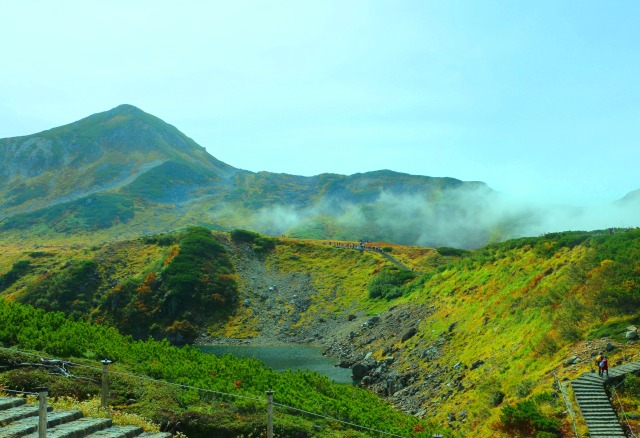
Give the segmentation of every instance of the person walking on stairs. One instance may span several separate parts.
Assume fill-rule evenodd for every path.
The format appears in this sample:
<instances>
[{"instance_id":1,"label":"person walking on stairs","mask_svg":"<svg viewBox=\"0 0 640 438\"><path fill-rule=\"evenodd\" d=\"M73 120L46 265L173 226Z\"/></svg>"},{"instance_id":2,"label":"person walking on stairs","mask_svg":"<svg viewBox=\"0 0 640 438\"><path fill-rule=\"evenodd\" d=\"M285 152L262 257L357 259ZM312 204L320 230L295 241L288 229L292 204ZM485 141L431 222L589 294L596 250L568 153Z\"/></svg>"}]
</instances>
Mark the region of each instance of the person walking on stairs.
<instances>
[{"instance_id":1,"label":"person walking on stairs","mask_svg":"<svg viewBox=\"0 0 640 438\"><path fill-rule=\"evenodd\" d=\"M608 365L608 358L605 356L603 356L602 360L600 363L601 376L604 377L605 371L608 379L609 378Z\"/></svg>"},{"instance_id":2,"label":"person walking on stairs","mask_svg":"<svg viewBox=\"0 0 640 438\"><path fill-rule=\"evenodd\" d=\"M595 364L598 369L598 375L601 376L602 376L602 369L600 363L602 362L603 358L604 357L602 352L599 352L595 359Z\"/></svg>"}]
</instances>

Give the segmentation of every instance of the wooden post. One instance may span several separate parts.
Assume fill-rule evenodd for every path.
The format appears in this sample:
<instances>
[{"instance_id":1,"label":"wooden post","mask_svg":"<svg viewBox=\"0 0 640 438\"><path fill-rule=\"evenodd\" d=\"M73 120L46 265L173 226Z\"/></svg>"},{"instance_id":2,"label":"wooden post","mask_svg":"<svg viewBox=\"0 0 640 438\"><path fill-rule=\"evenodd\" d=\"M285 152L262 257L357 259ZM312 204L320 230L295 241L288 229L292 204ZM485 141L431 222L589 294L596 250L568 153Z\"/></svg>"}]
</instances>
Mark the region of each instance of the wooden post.
<instances>
[{"instance_id":1,"label":"wooden post","mask_svg":"<svg viewBox=\"0 0 640 438\"><path fill-rule=\"evenodd\" d=\"M38 438L46 438L47 432L47 401L48 389L45 387L36 388L39 398L39 411L38 434Z\"/></svg>"},{"instance_id":2,"label":"wooden post","mask_svg":"<svg viewBox=\"0 0 640 438\"><path fill-rule=\"evenodd\" d=\"M111 362L110 360L102 360L103 367L102 382L102 389L101 402L102 408L106 410L108 405L109 388L108 371L108 366Z\"/></svg>"},{"instance_id":3,"label":"wooden post","mask_svg":"<svg viewBox=\"0 0 640 438\"><path fill-rule=\"evenodd\" d=\"M267 438L274 438L273 431L273 391L266 391L267 397Z\"/></svg>"}]
</instances>

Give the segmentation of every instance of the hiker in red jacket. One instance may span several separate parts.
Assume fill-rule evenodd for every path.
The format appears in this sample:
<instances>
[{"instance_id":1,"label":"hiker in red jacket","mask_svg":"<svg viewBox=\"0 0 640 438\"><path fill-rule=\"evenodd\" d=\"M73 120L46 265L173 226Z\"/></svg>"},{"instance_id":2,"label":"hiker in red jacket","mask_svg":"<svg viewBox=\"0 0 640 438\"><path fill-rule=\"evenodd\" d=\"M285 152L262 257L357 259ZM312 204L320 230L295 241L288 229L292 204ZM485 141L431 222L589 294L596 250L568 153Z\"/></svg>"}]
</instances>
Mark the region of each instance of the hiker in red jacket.
<instances>
[{"instance_id":1,"label":"hiker in red jacket","mask_svg":"<svg viewBox=\"0 0 640 438\"><path fill-rule=\"evenodd\" d=\"M600 363L600 368L602 373L602 377L604 377L605 371L608 379L609 378L608 367L608 360L607 356L603 356L603 358L601 362Z\"/></svg>"}]
</instances>

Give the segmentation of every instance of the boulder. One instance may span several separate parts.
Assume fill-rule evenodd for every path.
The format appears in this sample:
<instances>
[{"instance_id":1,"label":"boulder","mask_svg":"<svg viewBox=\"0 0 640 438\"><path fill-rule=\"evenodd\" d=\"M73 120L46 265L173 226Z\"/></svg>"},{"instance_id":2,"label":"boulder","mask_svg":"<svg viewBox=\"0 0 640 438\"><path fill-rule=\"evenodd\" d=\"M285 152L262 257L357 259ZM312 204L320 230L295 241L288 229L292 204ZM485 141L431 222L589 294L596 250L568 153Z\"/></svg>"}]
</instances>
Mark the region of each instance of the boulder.
<instances>
[{"instance_id":1,"label":"boulder","mask_svg":"<svg viewBox=\"0 0 640 438\"><path fill-rule=\"evenodd\" d=\"M357 380L362 378L368 373L369 369L370 368L366 365L361 363L358 363L352 367L352 372L353 378Z\"/></svg>"},{"instance_id":2,"label":"boulder","mask_svg":"<svg viewBox=\"0 0 640 438\"><path fill-rule=\"evenodd\" d=\"M439 357L439 351L437 347L430 347L426 349L425 349L421 355L422 358L426 360L433 360Z\"/></svg>"},{"instance_id":3,"label":"boulder","mask_svg":"<svg viewBox=\"0 0 640 438\"><path fill-rule=\"evenodd\" d=\"M407 331L402 337L401 341L404 342L411 338L416 334L417 334L417 329L414 327L413 327Z\"/></svg>"},{"instance_id":4,"label":"boulder","mask_svg":"<svg viewBox=\"0 0 640 438\"><path fill-rule=\"evenodd\" d=\"M563 363L565 367L566 366L572 365L579 362L581 362L580 361L579 357L575 356L572 356Z\"/></svg>"},{"instance_id":5,"label":"boulder","mask_svg":"<svg viewBox=\"0 0 640 438\"><path fill-rule=\"evenodd\" d=\"M473 370L484 364L484 361L480 359L472 363L470 369Z\"/></svg>"},{"instance_id":6,"label":"boulder","mask_svg":"<svg viewBox=\"0 0 640 438\"><path fill-rule=\"evenodd\" d=\"M627 331L625 335L625 338L628 340L637 340L639 337L637 330L633 330L631 331Z\"/></svg>"}]
</instances>

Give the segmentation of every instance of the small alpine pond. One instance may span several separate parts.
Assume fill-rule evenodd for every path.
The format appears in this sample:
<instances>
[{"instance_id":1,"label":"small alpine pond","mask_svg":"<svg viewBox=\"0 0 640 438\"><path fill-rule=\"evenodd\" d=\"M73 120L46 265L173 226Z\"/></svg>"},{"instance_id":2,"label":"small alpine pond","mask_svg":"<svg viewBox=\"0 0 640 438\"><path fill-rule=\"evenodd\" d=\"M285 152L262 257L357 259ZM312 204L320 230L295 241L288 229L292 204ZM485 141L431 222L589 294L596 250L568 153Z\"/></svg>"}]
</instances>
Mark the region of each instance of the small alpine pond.
<instances>
[{"instance_id":1,"label":"small alpine pond","mask_svg":"<svg viewBox=\"0 0 640 438\"><path fill-rule=\"evenodd\" d=\"M205 353L214 354L219 356L229 354L239 357L251 357L260 360L273 369L280 372L287 370L304 370L315 371L324 375L337 383L348 384L353 382L350 369L336 367L337 360L323 356L321 348L304 345L290 344L282 345L229 345L199 346L200 350Z\"/></svg>"}]
</instances>

